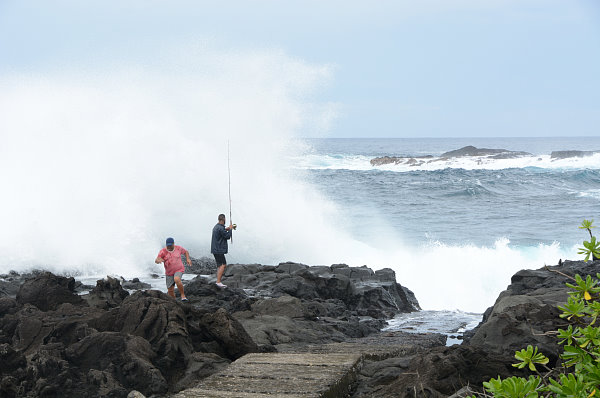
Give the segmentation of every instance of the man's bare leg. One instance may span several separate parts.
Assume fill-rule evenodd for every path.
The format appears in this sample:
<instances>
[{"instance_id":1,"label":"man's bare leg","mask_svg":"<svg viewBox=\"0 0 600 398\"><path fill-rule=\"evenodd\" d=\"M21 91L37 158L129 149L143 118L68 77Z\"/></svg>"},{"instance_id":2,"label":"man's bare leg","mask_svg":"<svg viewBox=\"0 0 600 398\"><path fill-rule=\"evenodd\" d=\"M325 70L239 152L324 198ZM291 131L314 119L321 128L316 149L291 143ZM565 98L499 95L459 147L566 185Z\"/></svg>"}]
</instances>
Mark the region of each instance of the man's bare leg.
<instances>
[{"instance_id":1,"label":"man's bare leg","mask_svg":"<svg viewBox=\"0 0 600 398\"><path fill-rule=\"evenodd\" d=\"M174 298L175 298L174 287L174 285L172 285L172 286L168 288L168 295Z\"/></svg>"},{"instance_id":2,"label":"man's bare leg","mask_svg":"<svg viewBox=\"0 0 600 398\"><path fill-rule=\"evenodd\" d=\"M217 283L221 283L221 279L226 267L226 264L220 265L217 271Z\"/></svg>"},{"instance_id":3,"label":"man's bare leg","mask_svg":"<svg viewBox=\"0 0 600 398\"><path fill-rule=\"evenodd\" d=\"M184 291L184 288L180 277L175 276L174 278L175 284L176 284L180 294L182 300L186 298ZM174 293L173 296L174 297L175 297Z\"/></svg>"}]
</instances>

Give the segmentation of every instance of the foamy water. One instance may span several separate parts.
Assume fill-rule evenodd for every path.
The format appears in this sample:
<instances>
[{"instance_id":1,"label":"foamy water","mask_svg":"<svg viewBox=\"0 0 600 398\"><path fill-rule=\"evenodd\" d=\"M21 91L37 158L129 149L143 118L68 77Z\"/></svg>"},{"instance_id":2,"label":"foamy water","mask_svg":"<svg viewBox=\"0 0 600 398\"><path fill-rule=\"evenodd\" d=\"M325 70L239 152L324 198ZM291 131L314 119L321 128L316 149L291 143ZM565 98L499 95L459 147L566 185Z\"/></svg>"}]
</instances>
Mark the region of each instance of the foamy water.
<instances>
[{"instance_id":1,"label":"foamy water","mask_svg":"<svg viewBox=\"0 0 600 398\"><path fill-rule=\"evenodd\" d=\"M153 261L168 235L199 257L209 254L210 233L219 213L229 213L227 157L227 143L230 143L233 216L247 238L236 241L236 254L253 262L269 254L272 259L286 254L296 257L309 250L324 251L314 240L314 230L333 230L324 220L331 218L336 209L303 181L295 179L287 164L291 141L301 130L330 117L328 104L311 103L311 93L330 78L327 66L307 64L279 53L267 52L229 53L205 48L159 60L155 66L109 65L50 72L44 74L3 76L0 80L0 96L2 144L0 148L0 177L11 193L4 195L0 212L0 246L6 254L0 261L0 272L38 268L83 275L116 274L131 277L161 270ZM284 213L286 226L273 233L274 223Z\"/></svg>"},{"instance_id":2,"label":"foamy water","mask_svg":"<svg viewBox=\"0 0 600 398\"><path fill-rule=\"evenodd\" d=\"M310 154L296 158L295 167L302 169L325 170L349 170L360 171L377 170L398 172L429 171L443 170L448 168L470 170L499 170L515 168L537 168L563 170L586 169L600 169L600 153L589 156L560 159L552 159L549 154L543 154L510 159L494 159L487 156L474 156L444 159L438 157L423 160L423 164L413 165L392 163L374 166L370 162L375 156L355 155L332 155Z\"/></svg>"}]
</instances>

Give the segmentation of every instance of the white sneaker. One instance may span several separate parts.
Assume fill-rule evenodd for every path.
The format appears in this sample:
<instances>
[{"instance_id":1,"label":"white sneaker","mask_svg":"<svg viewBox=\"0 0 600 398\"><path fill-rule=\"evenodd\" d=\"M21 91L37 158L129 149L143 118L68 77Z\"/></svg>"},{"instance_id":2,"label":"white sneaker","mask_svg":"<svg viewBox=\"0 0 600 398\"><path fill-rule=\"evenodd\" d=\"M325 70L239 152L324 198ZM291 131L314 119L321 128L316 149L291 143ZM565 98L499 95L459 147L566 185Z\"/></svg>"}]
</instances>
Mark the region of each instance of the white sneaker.
<instances>
[{"instance_id":1,"label":"white sneaker","mask_svg":"<svg viewBox=\"0 0 600 398\"><path fill-rule=\"evenodd\" d=\"M228 286L223 284L224 283L217 282L216 285L221 288L225 288Z\"/></svg>"}]
</instances>

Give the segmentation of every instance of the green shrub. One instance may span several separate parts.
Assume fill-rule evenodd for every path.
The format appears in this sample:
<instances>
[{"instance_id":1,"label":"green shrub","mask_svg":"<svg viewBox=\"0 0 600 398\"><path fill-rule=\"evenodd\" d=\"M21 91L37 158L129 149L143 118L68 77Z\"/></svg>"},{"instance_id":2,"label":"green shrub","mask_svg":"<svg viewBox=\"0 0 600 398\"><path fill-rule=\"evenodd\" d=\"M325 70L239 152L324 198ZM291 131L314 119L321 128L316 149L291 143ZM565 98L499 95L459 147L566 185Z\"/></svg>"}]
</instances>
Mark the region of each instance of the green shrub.
<instances>
[{"instance_id":1,"label":"green shrub","mask_svg":"<svg viewBox=\"0 0 600 398\"><path fill-rule=\"evenodd\" d=\"M596 228L593 225L593 220L586 220L584 219L579 229L586 229L589 233L590 237L590 241L583 241L583 246L585 247L579 248L578 254L586 254L584 261L588 261L591 256L594 261L600 258L600 241L596 240L591 231L592 228Z\"/></svg>"},{"instance_id":2,"label":"green shrub","mask_svg":"<svg viewBox=\"0 0 600 398\"><path fill-rule=\"evenodd\" d=\"M535 398L539 396L565 398L589 398L600 395L600 327L595 326L600 312L600 274L596 274L596 279L588 275L584 280L580 275L574 275L573 282L565 284L570 289L567 303L558 307L561 312L560 317L566 319L570 323L566 329L559 329L557 333L558 343L564 346L564 350L560 357L561 363L554 369L547 368L548 359L535 348L531 346L516 352L515 357L519 362L512 366L528 369L536 373L527 379L521 377L497 378L483 383L485 391L494 397L503 398ZM588 230L591 238L589 242L585 242L579 253L586 254L585 261L591 256L600 258L600 246L591 232L593 221L584 220L580 228ZM544 367L544 373L540 373L536 365Z\"/></svg>"}]
</instances>

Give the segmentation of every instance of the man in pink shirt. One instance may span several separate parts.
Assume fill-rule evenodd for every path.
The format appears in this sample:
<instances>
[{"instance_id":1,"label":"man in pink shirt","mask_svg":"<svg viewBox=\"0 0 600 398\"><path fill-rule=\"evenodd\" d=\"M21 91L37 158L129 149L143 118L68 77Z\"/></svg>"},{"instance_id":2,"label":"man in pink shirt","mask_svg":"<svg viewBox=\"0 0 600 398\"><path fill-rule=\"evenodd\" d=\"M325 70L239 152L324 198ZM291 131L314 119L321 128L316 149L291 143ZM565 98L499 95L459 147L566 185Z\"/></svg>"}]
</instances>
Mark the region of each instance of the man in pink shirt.
<instances>
[{"instance_id":1,"label":"man in pink shirt","mask_svg":"<svg viewBox=\"0 0 600 398\"><path fill-rule=\"evenodd\" d=\"M174 245L174 238L166 238L166 248L161 249L155 261L155 264L164 263L166 279L166 283L169 295L175 298L174 285L176 284L179 291L182 301L188 301L185 295L183 285L181 281L181 277L185 271L185 268L182 262L181 256L185 254L187 263L191 266L191 260L189 256L189 252L181 246Z\"/></svg>"}]
</instances>

